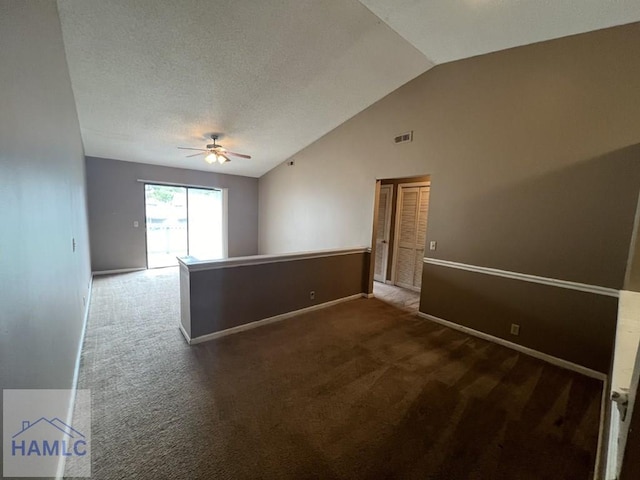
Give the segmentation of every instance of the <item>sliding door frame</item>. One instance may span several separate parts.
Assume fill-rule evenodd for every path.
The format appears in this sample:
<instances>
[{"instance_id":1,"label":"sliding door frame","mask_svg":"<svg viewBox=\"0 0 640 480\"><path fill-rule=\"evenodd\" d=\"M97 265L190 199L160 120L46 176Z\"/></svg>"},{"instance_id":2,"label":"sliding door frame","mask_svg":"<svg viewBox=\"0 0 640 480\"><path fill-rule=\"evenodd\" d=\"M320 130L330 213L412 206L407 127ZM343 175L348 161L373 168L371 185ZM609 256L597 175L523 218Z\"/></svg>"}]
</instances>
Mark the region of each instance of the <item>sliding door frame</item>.
<instances>
[{"instance_id":1,"label":"sliding door frame","mask_svg":"<svg viewBox=\"0 0 640 480\"><path fill-rule=\"evenodd\" d=\"M136 181L143 184L142 192L143 194L144 218L145 246L145 259L146 269L149 269L148 241L147 218L146 185L163 186L176 187L185 188L186 213L187 223L186 233L187 239L187 255L189 255L189 208L188 189L194 189L216 191L221 192L222 198L222 218L221 222L222 234L222 258L228 258L228 188L223 188L204 185L187 184L172 182L166 182L141 179ZM163 268L161 267L150 267L153 268Z\"/></svg>"}]
</instances>

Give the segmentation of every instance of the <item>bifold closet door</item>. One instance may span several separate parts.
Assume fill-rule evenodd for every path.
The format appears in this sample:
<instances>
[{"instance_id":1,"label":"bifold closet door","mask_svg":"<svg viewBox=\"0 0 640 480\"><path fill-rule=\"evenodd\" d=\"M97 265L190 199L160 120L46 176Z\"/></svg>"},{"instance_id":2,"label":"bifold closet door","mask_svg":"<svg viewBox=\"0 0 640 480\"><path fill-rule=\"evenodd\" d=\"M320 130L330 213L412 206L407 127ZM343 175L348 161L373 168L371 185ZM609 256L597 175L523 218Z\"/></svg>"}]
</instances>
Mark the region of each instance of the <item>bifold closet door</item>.
<instances>
[{"instance_id":1,"label":"bifold closet door","mask_svg":"<svg viewBox=\"0 0 640 480\"><path fill-rule=\"evenodd\" d=\"M413 186L405 187L401 186L399 192L398 229L395 278L395 284L402 287L414 289L419 289L421 286L422 266L425 248L427 226L430 186Z\"/></svg>"}]
</instances>

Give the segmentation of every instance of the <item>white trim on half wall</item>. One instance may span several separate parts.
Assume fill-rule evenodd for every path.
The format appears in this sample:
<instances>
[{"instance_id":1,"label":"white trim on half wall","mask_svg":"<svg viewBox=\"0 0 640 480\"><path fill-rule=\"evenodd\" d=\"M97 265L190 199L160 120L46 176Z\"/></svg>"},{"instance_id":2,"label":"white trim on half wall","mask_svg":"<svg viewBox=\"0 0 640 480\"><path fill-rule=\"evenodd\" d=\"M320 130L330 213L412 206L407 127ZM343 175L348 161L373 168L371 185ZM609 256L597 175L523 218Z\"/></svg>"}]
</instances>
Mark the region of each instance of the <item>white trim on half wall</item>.
<instances>
[{"instance_id":1,"label":"white trim on half wall","mask_svg":"<svg viewBox=\"0 0 640 480\"><path fill-rule=\"evenodd\" d=\"M534 283L579 291L618 298L619 296L619 290L605 287L563 280L497 269L432 258L424 258L423 262L428 264L478 273Z\"/></svg>"}]
</instances>

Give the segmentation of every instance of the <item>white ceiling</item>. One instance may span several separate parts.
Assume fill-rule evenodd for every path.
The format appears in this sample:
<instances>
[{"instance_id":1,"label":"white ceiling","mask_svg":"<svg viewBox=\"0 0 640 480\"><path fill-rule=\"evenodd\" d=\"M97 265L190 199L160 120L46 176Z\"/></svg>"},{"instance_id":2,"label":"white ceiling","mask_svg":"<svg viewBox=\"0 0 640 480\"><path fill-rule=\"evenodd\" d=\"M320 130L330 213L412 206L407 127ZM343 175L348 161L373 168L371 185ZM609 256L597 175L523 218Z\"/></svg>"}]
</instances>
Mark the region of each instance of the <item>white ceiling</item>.
<instances>
[{"instance_id":1,"label":"white ceiling","mask_svg":"<svg viewBox=\"0 0 640 480\"><path fill-rule=\"evenodd\" d=\"M432 66L424 56L356 0L179 0L58 0L66 52L86 155L223 172L258 177L363 109ZM187 159L178 146L204 148L206 135L214 132L223 133L219 141L227 149L251 155L253 160L233 159L230 164L209 166L199 157Z\"/></svg>"},{"instance_id":2,"label":"white ceiling","mask_svg":"<svg viewBox=\"0 0 640 480\"><path fill-rule=\"evenodd\" d=\"M361 2L419 50L434 63L439 64L514 47L623 24L640 21L640 0L361 0Z\"/></svg>"},{"instance_id":3,"label":"white ceiling","mask_svg":"<svg viewBox=\"0 0 640 480\"><path fill-rule=\"evenodd\" d=\"M258 177L387 94L438 63L586 31L640 20L640 0L631 0L297 0L57 0L86 155ZM176 146L204 147L206 135L221 133L220 143L231 150L253 155L253 160L234 159L230 164L209 166L200 157L188 158Z\"/></svg>"}]
</instances>

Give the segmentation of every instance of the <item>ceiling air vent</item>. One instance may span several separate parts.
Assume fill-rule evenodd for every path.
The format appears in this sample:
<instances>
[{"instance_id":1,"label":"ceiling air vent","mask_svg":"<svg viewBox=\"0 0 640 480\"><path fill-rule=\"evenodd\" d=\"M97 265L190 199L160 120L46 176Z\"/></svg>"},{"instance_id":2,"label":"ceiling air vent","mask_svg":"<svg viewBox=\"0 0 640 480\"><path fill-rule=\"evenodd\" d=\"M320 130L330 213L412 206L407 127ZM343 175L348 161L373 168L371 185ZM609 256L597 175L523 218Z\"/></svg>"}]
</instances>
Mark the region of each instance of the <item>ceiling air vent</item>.
<instances>
[{"instance_id":1,"label":"ceiling air vent","mask_svg":"<svg viewBox=\"0 0 640 480\"><path fill-rule=\"evenodd\" d=\"M410 142L413 140L413 131L410 131L405 133L398 135L394 137L394 143L397 144L405 143Z\"/></svg>"}]
</instances>

